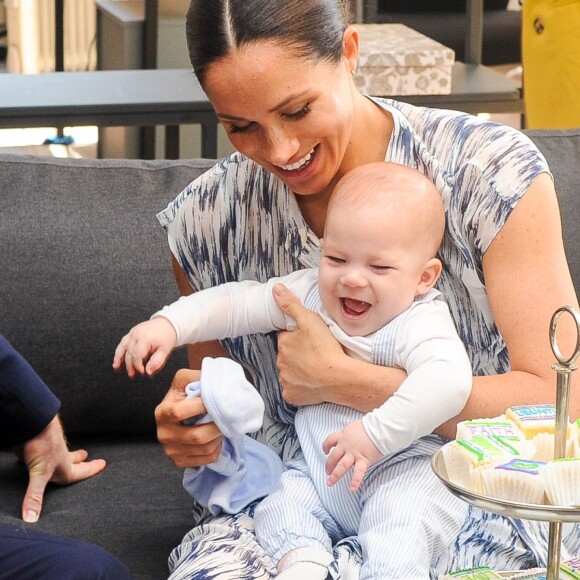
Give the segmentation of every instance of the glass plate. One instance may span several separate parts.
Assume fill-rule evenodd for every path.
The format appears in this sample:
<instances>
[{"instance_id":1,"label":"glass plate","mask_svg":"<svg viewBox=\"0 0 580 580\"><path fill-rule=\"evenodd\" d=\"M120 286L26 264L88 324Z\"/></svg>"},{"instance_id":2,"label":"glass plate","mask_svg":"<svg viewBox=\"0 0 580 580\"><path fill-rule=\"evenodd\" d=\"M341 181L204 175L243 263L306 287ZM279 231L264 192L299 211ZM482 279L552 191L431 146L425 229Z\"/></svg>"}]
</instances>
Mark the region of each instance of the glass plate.
<instances>
[{"instance_id":1,"label":"glass plate","mask_svg":"<svg viewBox=\"0 0 580 580\"><path fill-rule=\"evenodd\" d=\"M518 518L552 522L580 522L580 507L544 505L523 503L509 501L478 494L455 484L448 480L441 448L432 456L431 463L433 471L453 494L476 507L505 516Z\"/></svg>"}]
</instances>

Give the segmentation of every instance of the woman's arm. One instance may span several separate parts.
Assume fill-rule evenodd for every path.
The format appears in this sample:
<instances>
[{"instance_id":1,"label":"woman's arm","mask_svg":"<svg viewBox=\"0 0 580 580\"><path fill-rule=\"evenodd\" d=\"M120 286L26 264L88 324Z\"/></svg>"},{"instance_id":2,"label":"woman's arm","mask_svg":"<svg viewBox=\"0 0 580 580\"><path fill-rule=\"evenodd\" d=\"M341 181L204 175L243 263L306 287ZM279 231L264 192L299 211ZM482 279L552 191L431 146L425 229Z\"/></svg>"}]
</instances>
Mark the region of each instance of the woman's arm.
<instances>
[{"instance_id":1,"label":"woman's arm","mask_svg":"<svg viewBox=\"0 0 580 580\"><path fill-rule=\"evenodd\" d=\"M394 393L406 377L406 373L400 369L381 366L354 359L345 353L320 316L304 307L293 293L284 287L277 286L273 294L280 309L288 316L296 321L296 330L289 332L280 332L278 338L278 357L277 362L283 397L287 402L299 406L324 402L332 402L350 407L363 412L368 412L380 406L390 395Z\"/></svg>"},{"instance_id":2,"label":"woman's arm","mask_svg":"<svg viewBox=\"0 0 580 580\"><path fill-rule=\"evenodd\" d=\"M222 435L214 422L201 425L184 425L182 421L206 412L200 397L190 399L186 399L185 388L192 381L199 380L199 370L181 369L175 376L169 390L163 400L156 408L155 415L157 430L157 437L167 455L178 468L195 467L215 462L221 451ZM228 356L217 340L188 346L189 361L191 369L201 369L201 361L205 356L213 357ZM172 254L172 265L179 290L182 295L192 294L193 290L177 260Z\"/></svg>"},{"instance_id":3,"label":"woman's arm","mask_svg":"<svg viewBox=\"0 0 580 580\"><path fill-rule=\"evenodd\" d=\"M555 361L549 342L549 329L551 317L558 308L565 305L579 306L564 252L560 217L554 185L549 175L543 174L536 178L486 252L483 261L483 269L492 312L497 325L507 344L512 367L511 372L498 376L479 377L474 380L472 394L462 413L442 428L440 432L454 437L457 421L475 417L490 417L500 414L510 405L555 402L556 374L552 367ZM570 354L577 340L571 317L562 316L559 325L558 342L564 354ZM577 388L571 389L570 414L572 418L580 417L580 394Z\"/></svg>"},{"instance_id":4,"label":"woman's arm","mask_svg":"<svg viewBox=\"0 0 580 580\"><path fill-rule=\"evenodd\" d=\"M549 344L548 332L551 317L559 307L568 304L577 307L578 303L564 253L558 204L552 180L546 173L537 177L485 254L483 262L484 275L493 316L506 342L512 363L512 371L505 374L474 378L472 393L462 413L442 426L437 432L454 438L457 422L469 418L498 416L510 405L555 402L556 375L551 367L555 360ZM280 335L278 365L285 400L297 405L310 404L326 401L338 403L367 412L377 407L397 389L405 376L403 371L378 366L349 358L317 317L303 309L289 291L276 299L282 310L297 321L298 330ZM575 344L576 334L569 323L558 338L563 353L570 353ZM580 394L576 388L571 390L570 417L580 417ZM560 322L565 326L565 315Z\"/></svg>"}]
</instances>

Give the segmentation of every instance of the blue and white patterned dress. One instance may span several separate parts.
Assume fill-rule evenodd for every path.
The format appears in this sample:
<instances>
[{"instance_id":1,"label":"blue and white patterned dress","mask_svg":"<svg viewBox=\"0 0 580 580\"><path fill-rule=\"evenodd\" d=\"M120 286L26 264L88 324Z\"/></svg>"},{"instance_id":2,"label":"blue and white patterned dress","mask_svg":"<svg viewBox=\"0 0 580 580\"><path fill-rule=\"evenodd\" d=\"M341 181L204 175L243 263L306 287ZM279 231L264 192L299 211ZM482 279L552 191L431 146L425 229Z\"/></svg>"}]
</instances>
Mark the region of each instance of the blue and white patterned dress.
<instances>
[{"instance_id":1,"label":"blue and white patterned dress","mask_svg":"<svg viewBox=\"0 0 580 580\"><path fill-rule=\"evenodd\" d=\"M442 194L447 220L445 236L439 255L445 266L437 287L445 296L459 333L466 346L476 376L507 372L510 368L506 346L493 320L483 280L482 256L534 179L541 173L549 171L545 159L529 139L519 131L460 113L424 108L385 99L373 99L393 116L394 128L385 160L414 167L431 179ZM237 152L191 183L158 217L168 234L170 248L195 291L234 280L254 279L261 281L319 263L320 243L303 219L293 194L278 178ZM170 556L171 579L268 579L275 570L253 537L253 505L241 514L205 520L192 530ZM547 527L540 524L516 522L465 505L466 523L451 549L440 554L450 569L485 564L501 569L517 569L545 563ZM286 460L293 457L297 446L293 423L295 409L283 401L276 370L276 335L253 335L222 341L231 356L246 368L266 404L266 420L259 436ZM335 546L336 560L331 571L334 579L358 579L361 552L356 539L349 539ZM579 534L565 534L575 553L580 546Z\"/></svg>"}]
</instances>

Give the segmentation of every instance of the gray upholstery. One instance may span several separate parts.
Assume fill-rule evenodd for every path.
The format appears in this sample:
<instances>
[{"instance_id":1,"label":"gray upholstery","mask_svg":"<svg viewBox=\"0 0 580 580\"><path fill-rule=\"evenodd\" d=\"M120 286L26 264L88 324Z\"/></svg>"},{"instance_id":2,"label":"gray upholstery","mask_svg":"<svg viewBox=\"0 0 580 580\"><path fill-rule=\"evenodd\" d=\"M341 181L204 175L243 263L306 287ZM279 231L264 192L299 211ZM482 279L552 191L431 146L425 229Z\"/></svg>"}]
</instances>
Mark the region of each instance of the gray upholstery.
<instances>
[{"instance_id":1,"label":"gray upholstery","mask_svg":"<svg viewBox=\"0 0 580 580\"><path fill-rule=\"evenodd\" d=\"M191 500L181 486L181 472L166 458L155 437L154 409L164 395L176 368L186 365L185 351L177 351L166 369L157 378L128 380L125 373L115 373L111 367L113 350L124 332L179 294L172 273L166 237L154 216L192 179L213 164L208 161L158 161L59 159L48 157L0 156L0 330L27 359L62 400L62 417L73 447L85 446L93 457L104 457L108 463L106 471L95 478L74 486L48 491L39 529L96 542L121 558L138 578L162 579L167 576L167 555L192 525ZM27 477L10 453L0 454L0 521L18 523L20 503Z\"/></svg>"},{"instance_id":2,"label":"gray upholstery","mask_svg":"<svg viewBox=\"0 0 580 580\"><path fill-rule=\"evenodd\" d=\"M170 264L170 256L165 235L154 215L210 162L161 162L40 158L13 156L0 159L0 269L2 273L0 330L26 357L63 402L62 415L69 434L153 434L152 405L160 399L175 368L185 365L183 350L174 356L165 372L154 379L140 378L130 381L125 373L115 374L111 368L113 350L124 332L178 295Z\"/></svg>"},{"instance_id":3,"label":"gray upholstery","mask_svg":"<svg viewBox=\"0 0 580 580\"><path fill-rule=\"evenodd\" d=\"M568 130L532 130L526 131L546 157L553 174L559 201L566 252L577 295L580 288L580 128Z\"/></svg>"},{"instance_id":4,"label":"gray upholstery","mask_svg":"<svg viewBox=\"0 0 580 580\"><path fill-rule=\"evenodd\" d=\"M123 332L177 295L164 233L154 216L192 179L211 164L207 161L62 160L44 157L0 156L0 330L29 360L63 402L62 416L74 448L83 445L96 457L103 457L110 463L106 471L95 478L70 487L49 490L38 528L95 542L124 560L138 579L161 579L167 576L167 555L193 523L190 499L181 487L181 474L164 455L155 438L153 411L165 393L176 367L186 365L184 352L175 353L169 368L157 378L128 380L124 374L115 374L111 368L113 350ZM580 216L578 205L580 174L580 131L529 132L546 156L554 173L561 204L568 255L577 288L580 284ZM0 521L19 523L19 507L27 476L10 452L0 455Z\"/></svg>"}]
</instances>

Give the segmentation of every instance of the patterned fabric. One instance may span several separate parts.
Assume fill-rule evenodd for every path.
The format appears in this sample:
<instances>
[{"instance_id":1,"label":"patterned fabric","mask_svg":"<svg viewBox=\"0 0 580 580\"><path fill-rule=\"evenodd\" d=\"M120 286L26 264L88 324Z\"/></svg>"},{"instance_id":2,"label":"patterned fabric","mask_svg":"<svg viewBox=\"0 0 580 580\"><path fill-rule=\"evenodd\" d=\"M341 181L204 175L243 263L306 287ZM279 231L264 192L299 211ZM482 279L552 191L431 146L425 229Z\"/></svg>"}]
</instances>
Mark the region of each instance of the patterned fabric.
<instances>
[{"instance_id":1,"label":"patterned fabric","mask_svg":"<svg viewBox=\"0 0 580 580\"><path fill-rule=\"evenodd\" d=\"M492 318L484 284L482 268L482 256L536 176L549 170L544 158L528 138L518 131L456 112L422 108L386 99L373 99L393 115L394 129L385 159L413 167L428 176L441 192L447 214L446 234L439 254L445 268L437 286L447 299L458 333L465 343L476 376L507 372L510 368L507 349ZM195 290L235 280L254 279L262 281L319 263L320 243L303 219L293 194L273 175L236 152L190 184L157 218L167 231L170 248ZM172 578L267 578L273 570L253 538L252 509L241 515L220 518L193 529L171 557ZM275 362L277 337L273 334L253 335L222 341L231 356L246 368L266 404L266 419L258 438L276 450L284 461L295 457L298 448L293 425L295 409L282 400ZM528 548L528 538L517 533L507 520L469 507L469 516L452 552L441 554L447 565L454 568L456 562L478 566L490 559L505 569L535 566L539 548ZM359 548L354 540L335 546L336 578L358 578Z\"/></svg>"},{"instance_id":2,"label":"patterned fabric","mask_svg":"<svg viewBox=\"0 0 580 580\"><path fill-rule=\"evenodd\" d=\"M451 90L451 76L455 52L436 41L402 24L396 23L380 24L356 24L359 35L359 53L355 78L355 83L360 92L370 95L382 95L449 94Z\"/></svg>"}]
</instances>

